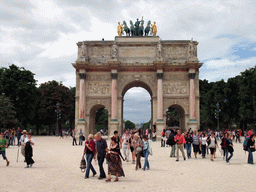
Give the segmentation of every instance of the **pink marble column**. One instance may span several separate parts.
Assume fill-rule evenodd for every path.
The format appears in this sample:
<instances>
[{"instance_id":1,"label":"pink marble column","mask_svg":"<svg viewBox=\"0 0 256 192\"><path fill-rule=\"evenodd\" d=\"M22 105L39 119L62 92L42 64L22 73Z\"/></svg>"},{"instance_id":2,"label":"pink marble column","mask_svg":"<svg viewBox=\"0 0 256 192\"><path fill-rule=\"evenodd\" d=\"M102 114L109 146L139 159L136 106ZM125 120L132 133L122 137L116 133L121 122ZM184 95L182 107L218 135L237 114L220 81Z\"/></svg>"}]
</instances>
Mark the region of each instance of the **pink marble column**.
<instances>
[{"instance_id":1,"label":"pink marble column","mask_svg":"<svg viewBox=\"0 0 256 192\"><path fill-rule=\"evenodd\" d=\"M79 72L80 84L80 88L79 103L79 121L85 121L85 83L86 75L84 70L81 70L80 74Z\"/></svg>"},{"instance_id":2,"label":"pink marble column","mask_svg":"<svg viewBox=\"0 0 256 192\"><path fill-rule=\"evenodd\" d=\"M111 121L117 121L117 73L111 73L112 81L112 90L111 105Z\"/></svg>"},{"instance_id":3,"label":"pink marble column","mask_svg":"<svg viewBox=\"0 0 256 192\"><path fill-rule=\"evenodd\" d=\"M195 79L196 73L189 73L190 85L190 94L189 98L190 106L190 121L196 121L196 112L195 107L196 109L195 104Z\"/></svg>"},{"instance_id":4,"label":"pink marble column","mask_svg":"<svg viewBox=\"0 0 256 192\"><path fill-rule=\"evenodd\" d=\"M157 121L163 121L163 83L162 81L163 77L163 73L157 73L157 77L158 81L157 86Z\"/></svg>"}]
</instances>

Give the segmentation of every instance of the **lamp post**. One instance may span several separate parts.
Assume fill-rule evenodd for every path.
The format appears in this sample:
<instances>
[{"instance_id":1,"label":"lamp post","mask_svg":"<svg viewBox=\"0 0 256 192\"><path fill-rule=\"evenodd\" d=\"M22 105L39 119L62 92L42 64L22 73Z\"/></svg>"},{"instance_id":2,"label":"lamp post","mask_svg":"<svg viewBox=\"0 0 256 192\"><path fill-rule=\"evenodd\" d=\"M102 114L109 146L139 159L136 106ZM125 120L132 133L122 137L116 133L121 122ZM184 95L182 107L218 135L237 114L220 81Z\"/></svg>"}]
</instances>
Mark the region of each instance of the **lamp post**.
<instances>
[{"instance_id":1,"label":"lamp post","mask_svg":"<svg viewBox=\"0 0 256 192\"><path fill-rule=\"evenodd\" d=\"M56 136L58 136L58 121L61 117L61 110L59 110L59 105L60 105L58 101L56 105L57 110L55 110L55 111L57 115L57 121L56 132Z\"/></svg>"},{"instance_id":2,"label":"lamp post","mask_svg":"<svg viewBox=\"0 0 256 192\"><path fill-rule=\"evenodd\" d=\"M220 107L219 102L217 102L216 107L218 109L215 109L215 117L217 120L217 130L219 130L219 114L221 111Z\"/></svg>"}]
</instances>

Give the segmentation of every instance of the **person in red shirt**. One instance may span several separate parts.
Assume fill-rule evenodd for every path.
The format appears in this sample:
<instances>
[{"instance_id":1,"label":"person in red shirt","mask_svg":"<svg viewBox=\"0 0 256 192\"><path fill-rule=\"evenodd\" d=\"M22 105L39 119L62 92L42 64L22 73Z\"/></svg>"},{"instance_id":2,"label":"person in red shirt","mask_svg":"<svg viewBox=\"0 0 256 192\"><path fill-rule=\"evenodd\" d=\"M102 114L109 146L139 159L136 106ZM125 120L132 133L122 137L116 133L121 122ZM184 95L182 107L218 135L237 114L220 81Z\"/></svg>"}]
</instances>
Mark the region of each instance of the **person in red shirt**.
<instances>
[{"instance_id":1,"label":"person in red shirt","mask_svg":"<svg viewBox=\"0 0 256 192\"><path fill-rule=\"evenodd\" d=\"M186 160L185 153L184 154L184 149L185 139L183 135L182 135L180 130L177 130L177 133L175 137L174 136L174 140L177 144L177 153L176 151L177 160L175 161L179 161L179 150L180 150L184 159L184 161Z\"/></svg>"},{"instance_id":2,"label":"person in red shirt","mask_svg":"<svg viewBox=\"0 0 256 192\"><path fill-rule=\"evenodd\" d=\"M248 131L248 136L250 137L253 133L253 129L252 129Z\"/></svg>"}]
</instances>

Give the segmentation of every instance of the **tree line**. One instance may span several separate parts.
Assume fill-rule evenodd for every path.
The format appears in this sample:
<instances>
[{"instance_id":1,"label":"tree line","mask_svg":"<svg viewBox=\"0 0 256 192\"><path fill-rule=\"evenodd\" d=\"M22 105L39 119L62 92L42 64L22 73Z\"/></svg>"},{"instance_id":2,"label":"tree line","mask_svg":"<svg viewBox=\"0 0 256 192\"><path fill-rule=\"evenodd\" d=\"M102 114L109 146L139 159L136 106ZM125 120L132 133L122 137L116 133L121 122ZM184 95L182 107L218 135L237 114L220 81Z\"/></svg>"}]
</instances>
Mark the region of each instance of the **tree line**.
<instances>
[{"instance_id":1,"label":"tree line","mask_svg":"<svg viewBox=\"0 0 256 192\"><path fill-rule=\"evenodd\" d=\"M34 78L34 74L30 71L12 64L8 68L0 67L0 90L2 94L0 96L0 128L6 128L19 127L26 128L30 125L35 128L37 135L47 124L49 135L55 130L57 121L57 116L56 112L57 108L56 104L59 103L59 108L61 116L58 120L58 130L61 130L63 126L74 128L75 120L75 87L68 88L55 80L43 83L37 87L37 82ZM200 94L200 129L203 130L217 128L217 121L216 117L219 118L220 129L239 128L243 130L254 128L256 123L256 66L246 70L235 77L230 78L226 81L222 80L214 82L209 82L206 80L199 80ZM106 109L101 109L96 115L96 129L103 129L108 123L108 117ZM170 125L174 122L178 123L179 115L176 110L168 109L167 113L171 117L167 120ZM136 127L132 121L125 121L126 127ZM143 128L148 128L151 122L143 123ZM219 104L220 112L216 115L217 103Z\"/></svg>"}]
</instances>

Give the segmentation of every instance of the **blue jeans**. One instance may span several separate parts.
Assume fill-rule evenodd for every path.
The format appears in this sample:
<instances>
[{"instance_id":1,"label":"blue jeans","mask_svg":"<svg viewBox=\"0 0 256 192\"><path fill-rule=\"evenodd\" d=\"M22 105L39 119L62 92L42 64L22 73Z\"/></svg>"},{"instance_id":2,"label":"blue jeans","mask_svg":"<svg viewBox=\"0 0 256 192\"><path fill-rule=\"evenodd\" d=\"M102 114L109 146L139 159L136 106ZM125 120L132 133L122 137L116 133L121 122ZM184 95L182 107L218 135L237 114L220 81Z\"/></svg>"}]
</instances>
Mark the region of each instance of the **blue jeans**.
<instances>
[{"instance_id":1,"label":"blue jeans","mask_svg":"<svg viewBox=\"0 0 256 192\"><path fill-rule=\"evenodd\" d=\"M253 164L253 154L250 148L251 147L247 147L248 153L249 153L248 158L248 163Z\"/></svg>"},{"instance_id":2,"label":"blue jeans","mask_svg":"<svg viewBox=\"0 0 256 192\"><path fill-rule=\"evenodd\" d=\"M232 157L233 156L233 152L229 152L227 148L226 150L226 162L228 163ZM228 158L228 153L230 153L230 156Z\"/></svg>"},{"instance_id":3,"label":"blue jeans","mask_svg":"<svg viewBox=\"0 0 256 192\"><path fill-rule=\"evenodd\" d=\"M100 176L98 176L102 178L106 178L106 176L103 168L103 164L105 157L98 157L97 160L98 158L98 163L100 172Z\"/></svg>"},{"instance_id":4,"label":"blue jeans","mask_svg":"<svg viewBox=\"0 0 256 192\"><path fill-rule=\"evenodd\" d=\"M94 168L91 163L93 158L94 154L86 154L87 167L86 170L85 177L89 178L89 174L90 170L92 171L95 176L96 172Z\"/></svg>"},{"instance_id":5,"label":"blue jeans","mask_svg":"<svg viewBox=\"0 0 256 192\"><path fill-rule=\"evenodd\" d=\"M79 145L83 145L81 144L83 143L82 136L79 136Z\"/></svg>"},{"instance_id":6,"label":"blue jeans","mask_svg":"<svg viewBox=\"0 0 256 192\"><path fill-rule=\"evenodd\" d=\"M0 151L0 153L2 156L5 161L6 159L5 151Z\"/></svg>"},{"instance_id":7,"label":"blue jeans","mask_svg":"<svg viewBox=\"0 0 256 192\"><path fill-rule=\"evenodd\" d=\"M206 153L206 145L201 145L202 155L202 157L205 157Z\"/></svg>"},{"instance_id":8,"label":"blue jeans","mask_svg":"<svg viewBox=\"0 0 256 192\"><path fill-rule=\"evenodd\" d=\"M191 158L191 143L187 143L186 145L187 157L190 158Z\"/></svg>"},{"instance_id":9,"label":"blue jeans","mask_svg":"<svg viewBox=\"0 0 256 192\"><path fill-rule=\"evenodd\" d=\"M149 166L148 157L150 153L147 149L146 151L143 151L145 158L144 167L143 167L145 171L146 167L149 169L150 167Z\"/></svg>"}]
</instances>

